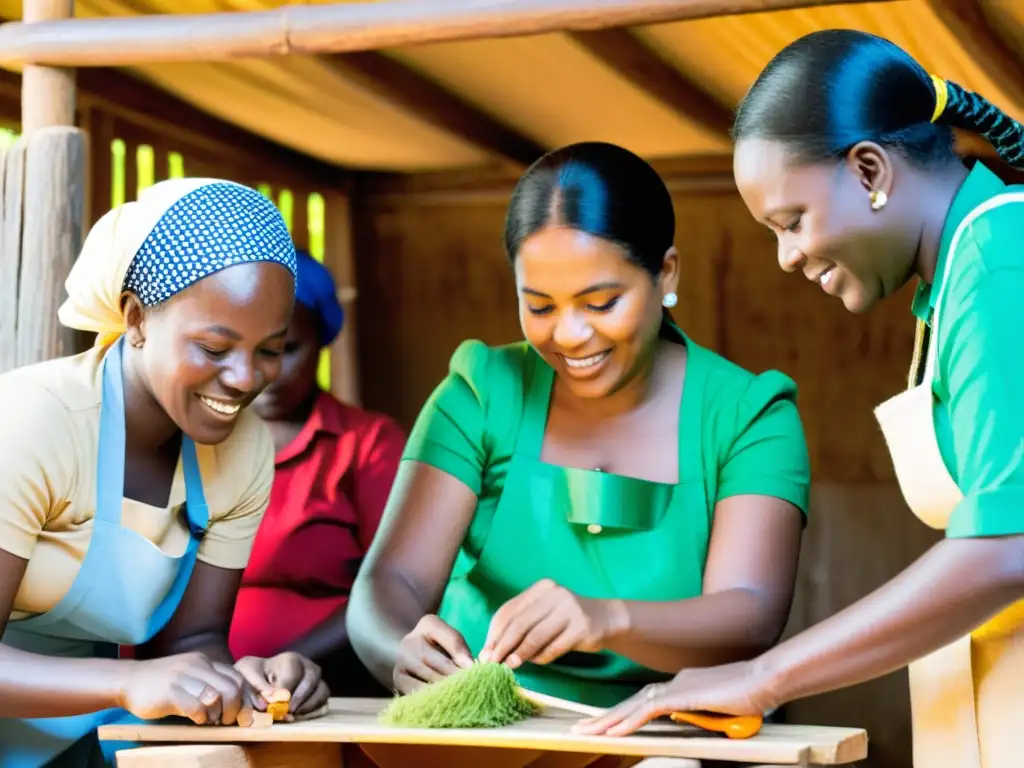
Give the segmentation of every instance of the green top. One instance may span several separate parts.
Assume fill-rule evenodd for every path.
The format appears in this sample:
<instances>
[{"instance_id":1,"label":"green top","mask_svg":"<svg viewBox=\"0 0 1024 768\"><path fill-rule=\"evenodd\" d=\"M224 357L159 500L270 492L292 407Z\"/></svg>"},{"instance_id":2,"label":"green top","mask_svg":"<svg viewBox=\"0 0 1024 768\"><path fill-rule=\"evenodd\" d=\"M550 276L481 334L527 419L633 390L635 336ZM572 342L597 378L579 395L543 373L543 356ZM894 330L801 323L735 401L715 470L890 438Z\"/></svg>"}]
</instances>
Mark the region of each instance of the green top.
<instances>
[{"instance_id":1,"label":"green top","mask_svg":"<svg viewBox=\"0 0 1024 768\"><path fill-rule=\"evenodd\" d=\"M954 254L943 299L937 358L933 388L936 398L935 421L937 438L946 466L966 497L952 512L945 535L957 538L1024 534L1024 398L1024 335L1019 314L1024 288L1024 204L1013 202L980 215L965 231ZM972 210L1002 192L1024 192L1024 186L1009 187L978 161L956 195L944 224L933 286L921 282L914 299L913 312L920 320L930 321L956 229Z\"/></svg>"},{"instance_id":2,"label":"green top","mask_svg":"<svg viewBox=\"0 0 1024 768\"><path fill-rule=\"evenodd\" d=\"M807 513L810 465L792 380L777 372L754 375L687 340L689 355L680 412L679 483L670 486L591 470L559 467L539 460L555 373L526 343L491 348L478 341L463 342L452 358L449 374L428 400L410 436L404 458L429 464L463 481L480 499L452 572L438 614L462 633L474 654L480 651L491 616L503 603L542 578L550 578L570 590L589 597L643 600L673 600L700 596L716 501L737 495L754 494L782 498ZM523 685L541 692L603 706L614 704L661 675L607 651L597 654L571 654L543 667L528 664L516 671Z\"/></svg>"}]
</instances>

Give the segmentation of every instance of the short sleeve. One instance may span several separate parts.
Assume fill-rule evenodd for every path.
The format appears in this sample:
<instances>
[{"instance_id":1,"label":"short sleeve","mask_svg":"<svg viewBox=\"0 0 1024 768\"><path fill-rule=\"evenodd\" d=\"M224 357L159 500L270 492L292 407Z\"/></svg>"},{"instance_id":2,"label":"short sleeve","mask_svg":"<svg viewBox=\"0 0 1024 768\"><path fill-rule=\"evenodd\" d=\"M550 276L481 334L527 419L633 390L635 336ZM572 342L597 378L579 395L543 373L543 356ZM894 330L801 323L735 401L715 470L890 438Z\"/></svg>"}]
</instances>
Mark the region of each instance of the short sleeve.
<instances>
[{"instance_id":1,"label":"short sleeve","mask_svg":"<svg viewBox=\"0 0 1024 768\"><path fill-rule=\"evenodd\" d=\"M227 569L244 569L248 562L259 524L268 506L274 477L274 445L268 427L253 414L248 414L232 436L232 445L226 452L222 466L223 477L238 483L237 500L227 513L212 521L199 549L198 558L208 564Z\"/></svg>"},{"instance_id":2,"label":"short sleeve","mask_svg":"<svg viewBox=\"0 0 1024 768\"><path fill-rule=\"evenodd\" d=\"M458 479L479 496L488 456L486 441L486 401L488 366L491 350L482 342L471 340L462 343L451 358L448 375L434 391L419 414L409 438L403 458L428 464Z\"/></svg>"},{"instance_id":3,"label":"short sleeve","mask_svg":"<svg viewBox=\"0 0 1024 768\"><path fill-rule=\"evenodd\" d=\"M29 559L34 551L37 539L50 517L59 513L68 502L76 473L77 459L70 415L58 398L44 389L25 382L0 377L0 470L0 549L18 557Z\"/></svg>"},{"instance_id":4,"label":"short sleeve","mask_svg":"<svg viewBox=\"0 0 1024 768\"><path fill-rule=\"evenodd\" d=\"M810 477L809 458L803 426L795 403L796 385L792 380L778 372L770 371L755 377L738 400L727 452L720 467L717 500L739 495L759 495L775 497L791 503L806 514L808 509Z\"/></svg>"},{"instance_id":5,"label":"short sleeve","mask_svg":"<svg viewBox=\"0 0 1024 768\"><path fill-rule=\"evenodd\" d=\"M947 537L957 538L1024 534L1024 389L1024 336L1020 332L1020 299L1024 286L1024 269L1003 267L985 273L961 296L957 296L955 313L948 313L948 325L939 328L943 336L939 364L940 374L949 393L948 409L958 485L965 497L953 511L947 526Z\"/></svg>"}]
</instances>

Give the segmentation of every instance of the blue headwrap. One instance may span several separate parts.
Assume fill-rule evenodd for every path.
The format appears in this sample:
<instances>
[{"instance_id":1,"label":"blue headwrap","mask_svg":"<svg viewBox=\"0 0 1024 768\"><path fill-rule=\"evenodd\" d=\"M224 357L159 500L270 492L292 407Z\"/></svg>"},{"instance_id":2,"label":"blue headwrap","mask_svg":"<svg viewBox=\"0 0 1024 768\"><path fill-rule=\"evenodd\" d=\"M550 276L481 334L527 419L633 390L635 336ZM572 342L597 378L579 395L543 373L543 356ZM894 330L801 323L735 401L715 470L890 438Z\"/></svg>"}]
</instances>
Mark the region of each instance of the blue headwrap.
<instances>
[{"instance_id":1,"label":"blue headwrap","mask_svg":"<svg viewBox=\"0 0 1024 768\"><path fill-rule=\"evenodd\" d=\"M284 220L272 201L254 189L233 182L213 181L186 192L162 214L135 254L124 278L123 290L132 291L146 307L163 303L195 283L227 267L248 262L272 262L282 264L297 277L295 248Z\"/></svg>"},{"instance_id":2,"label":"blue headwrap","mask_svg":"<svg viewBox=\"0 0 1024 768\"><path fill-rule=\"evenodd\" d=\"M304 251L297 251L298 284L296 300L317 315L321 346L329 346L337 337L343 327L344 311L338 299L336 285L328 269Z\"/></svg>"}]
</instances>

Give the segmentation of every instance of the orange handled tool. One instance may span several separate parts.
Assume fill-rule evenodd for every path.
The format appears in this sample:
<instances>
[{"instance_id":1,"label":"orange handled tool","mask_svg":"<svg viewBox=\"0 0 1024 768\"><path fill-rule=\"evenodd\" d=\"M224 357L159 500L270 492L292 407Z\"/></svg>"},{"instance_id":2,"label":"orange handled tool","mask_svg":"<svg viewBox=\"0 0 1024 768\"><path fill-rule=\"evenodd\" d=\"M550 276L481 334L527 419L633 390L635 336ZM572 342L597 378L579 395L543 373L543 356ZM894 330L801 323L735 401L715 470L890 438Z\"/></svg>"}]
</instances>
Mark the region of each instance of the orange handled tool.
<instances>
[{"instance_id":1,"label":"orange handled tool","mask_svg":"<svg viewBox=\"0 0 1024 768\"><path fill-rule=\"evenodd\" d=\"M758 733L763 725L763 718L759 716L734 716L715 713L697 712L672 712L670 718L675 722L693 725L704 729L724 733L729 739L747 739Z\"/></svg>"},{"instance_id":2,"label":"orange handled tool","mask_svg":"<svg viewBox=\"0 0 1024 768\"><path fill-rule=\"evenodd\" d=\"M752 737L760 731L763 721L762 716L736 716L705 712L674 712L669 716L673 722L693 725L711 731L720 732L732 739L744 739ZM587 716L593 717L602 715L607 710L519 688L519 693L528 700L541 707L548 707L570 711Z\"/></svg>"}]
</instances>

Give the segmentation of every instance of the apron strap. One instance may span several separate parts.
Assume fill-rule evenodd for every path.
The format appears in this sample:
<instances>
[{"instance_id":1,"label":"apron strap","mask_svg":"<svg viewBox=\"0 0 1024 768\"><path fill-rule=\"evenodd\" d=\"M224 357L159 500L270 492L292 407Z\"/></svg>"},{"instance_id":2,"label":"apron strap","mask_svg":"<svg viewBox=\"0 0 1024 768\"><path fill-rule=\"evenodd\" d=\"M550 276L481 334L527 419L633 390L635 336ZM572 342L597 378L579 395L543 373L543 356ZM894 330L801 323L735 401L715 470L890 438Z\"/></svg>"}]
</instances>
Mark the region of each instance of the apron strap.
<instances>
[{"instance_id":1,"label":"apron strap","mask_svg":"<svg viewBox=\"0 0 1024 768\"><path fill-rule=\"evenodd\" d=\"M517 440L516 453L540 459L555 372L532 351L526 363L530 367L527 374L528 382Z\"/></svg>"},{"instance_id":2,"label":"apron strap","mask_svg":"<svg viewBox=\"0 0 1024 768\"><path fill-rule=\"evenodd\" d=\"M120 525L124 496L124 475L126 444L125 411L123 380L123 358L122 351L124 340L122 335L108 351L103 362L101 414L99 424L95 520L115 525Z\"/></svg>"},{"instance_id":3,"label":"apron strap","mask_svg":"<svg viewBox=\"0 0 1024 768\"><path fill-rule=\"evenodd\" d=\"M949 278L953 261L961 239L977 218L990 211L1008 204L1024 202L1024 192L1011 192L996 195L972 210L957 227L946 255L943 278L932 314L927 356L923 383L931 383L935 376L939 344L938 326L943 301L949 287Z\"/></svg>"}]
</instances>

